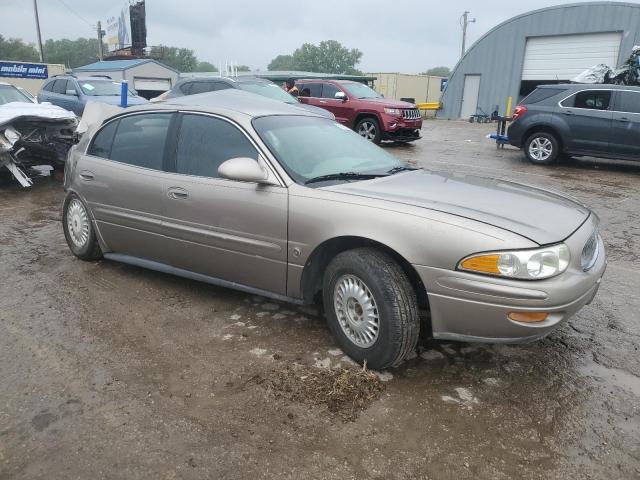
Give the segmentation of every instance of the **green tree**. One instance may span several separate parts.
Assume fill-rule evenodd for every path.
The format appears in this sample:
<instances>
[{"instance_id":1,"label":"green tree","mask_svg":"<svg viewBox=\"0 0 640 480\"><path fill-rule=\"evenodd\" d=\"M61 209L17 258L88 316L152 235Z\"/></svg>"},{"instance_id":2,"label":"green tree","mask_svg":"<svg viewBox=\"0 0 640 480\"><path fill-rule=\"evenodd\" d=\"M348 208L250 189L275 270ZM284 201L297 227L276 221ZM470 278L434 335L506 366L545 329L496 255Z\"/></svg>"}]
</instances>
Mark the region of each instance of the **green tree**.
<instances>
[{"instance_id":1,"label":"green tree","mask_svg":"<svg viewBox=\"0 0 640 480\"><path fill-rule=\"evenodd\" d=\"M19 39L10 38L6 39L0 34L0 60L20 61L29 62L39 62L39 55L33 44L28 44Z\"/></svg>"},{"instance_id":2,"label":"green tree","mask_svg":"<svg viewBox=\"0 0 640 480\"><path fill-rule=\"evenodd\" d=\"M58 40L48 39L43 47L46 62L63 64L70 68L74 68L98 61L98 40L95 38L79 38L75 40L63 39ZM103 51L107 52L106 45Z\"/></svg>"},{"instance_id":3,"label":"green tree","mask_svg":"<svg viewBox=\"0 0 640 480\"><path fill-rule=\"evenodd\" d=\"M447 77L449 76L451 72L449 68L445 66L437 66L439 67L434 67L429 69L421 74L422 75L426 75L443 77Z\"/></svg>"},{"instance_id":4,"label":"green tree","mask_svg":"<svg viewBox=\"0 0 640 480\"><path fill-rule=\"evenodd\" d=\"M267 67L269 71L280 71L293 70L295 69L294 64L293 55L279 55L271 61Z\"/></svg>"},{"instance_id":5,"label":"green tree","mask_svg":"<svg viewBox=\"0 0 640 480\"><path fill-rule=\"evenodd\" d=\"M363 53L357 49L349 49L345 47L337 41L333 40L327 40L321 42L317 45L306 43L296 50L290 55L280 55L272 60L268 67L269 70L296 70L340 74L361 74L361 72L354 67L360 62Z\"/></svg>"},{"instance_id":6,"label":"green tree","mask_svg":"<svg viewBox=\"0 0 640 480\"><path fill-rule=\"evenodd\" d=\"M171 47L160 45L152 47L150 54L151 57L181 72L190 72L195 71L199 63L195 55L193 50L185 48Z\"/></svg>"},{"instance_id":7,"label":"green tree","mask_svg":"<svg viewBox=\"0 0 640 480\"><path fill-rule=\"evenodd\" d=\"M236 68L238 72L247 72L251 71L250 67L246 65L238 65Z\"/></svg>"},{"instance_id":8,"label":"green tree","mask_svg":"<svg viewBox=\"0 0 640 480\"><path fill-rule=\"evenodd\" d=\"M203 61L199 61L196 68L194 71L197 72L217 72L218 70L214 65L209 62Z\"/></svg>"}]
</instances>

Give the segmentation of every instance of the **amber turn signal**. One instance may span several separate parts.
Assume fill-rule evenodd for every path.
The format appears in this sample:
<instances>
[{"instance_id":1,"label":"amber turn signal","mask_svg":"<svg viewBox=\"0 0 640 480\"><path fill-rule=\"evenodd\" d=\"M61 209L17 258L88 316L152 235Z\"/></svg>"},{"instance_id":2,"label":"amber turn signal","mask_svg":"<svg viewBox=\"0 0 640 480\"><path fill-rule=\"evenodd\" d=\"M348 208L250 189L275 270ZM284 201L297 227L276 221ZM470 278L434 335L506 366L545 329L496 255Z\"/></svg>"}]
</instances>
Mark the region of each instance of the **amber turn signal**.
<instances>
[{"instance_id":1,"label":"amber turn signal","mask_svg":"<svg viewBox=\"0 0 640 480\"><path fill-rule=\"evenodd\" d=\"M509 319L514 321L526 323L536 323L544 321L548 318L549 314L545 312L510 312L508 315Z\"/></svg>"},{"instance_id":2,"label":"amber turn signal","mask_svg":"<svg viewBox=\"0 0 640 480\"><path fill-rule=\"evenodd\" d=\"M467 270L485 273L500 274L500 270L498 268L499 255L495 254L484 255L467 258L461 263L461 267Z\"/></svg>"}]
</instances>

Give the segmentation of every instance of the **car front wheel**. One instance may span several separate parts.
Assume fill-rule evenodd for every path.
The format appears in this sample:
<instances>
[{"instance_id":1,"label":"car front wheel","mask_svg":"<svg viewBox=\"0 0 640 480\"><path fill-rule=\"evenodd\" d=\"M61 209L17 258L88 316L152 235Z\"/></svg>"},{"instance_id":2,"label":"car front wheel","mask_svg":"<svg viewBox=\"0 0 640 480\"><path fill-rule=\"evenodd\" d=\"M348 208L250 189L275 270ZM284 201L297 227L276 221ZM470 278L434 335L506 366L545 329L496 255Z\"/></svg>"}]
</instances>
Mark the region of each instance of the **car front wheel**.
<instances>
[{"instance_id":1,"label":"car front wheel","mask_svg":"<svg viewBox=\"0 0 640 480\"><path fill-rule=\"evenodd\" d=\"M376 118L372 117L365 117L358 121L355 127L355 131L364 138L377 144L379 144L381 140L381 132L379 124Z\"/></svg>"},{"instance_id":2,"label":"car front wheel","mask_svg":"<svg viewBox=\"0 0 640 480\"><path fill-rule=\"evenodd\" d=\"M96 235L95 230L88 211L85 205L77 195L71 194L65 200L63 208L63 227L65 238L70 249L74 255L83 260L96 260L101 258L102 254Z\"/></svg>"},{"instance_id":3,"label":"car front wheel","mask_svg":"<svg viewBox=\"0 0 640 480\"><path fill-rule=\"evenodd\" d=\"M341 347L349 356L361 364L365 362L369 368L380 369L395 365L402 361L411 351L415 350L419 335L420 324L416 296L412 286L402 268L387 254L371 248L361 248L344 252L336 256L328 266L324 276L323 289L324 306L330 328Z\"/></svg>"},{"instance_id":4,"label":"car front wheel","mask_svg":"<svg viewBox=\"0 0 640 480\"><path fill-rule=\"evenodd\" d=\"M526 141L524 150L526 156L529 161L535 164L549 164L553 163L557 160L559 153L559 143L555 136L549 133L543 132L539 132L531 135Z\"/></svg>"}]
</instances>

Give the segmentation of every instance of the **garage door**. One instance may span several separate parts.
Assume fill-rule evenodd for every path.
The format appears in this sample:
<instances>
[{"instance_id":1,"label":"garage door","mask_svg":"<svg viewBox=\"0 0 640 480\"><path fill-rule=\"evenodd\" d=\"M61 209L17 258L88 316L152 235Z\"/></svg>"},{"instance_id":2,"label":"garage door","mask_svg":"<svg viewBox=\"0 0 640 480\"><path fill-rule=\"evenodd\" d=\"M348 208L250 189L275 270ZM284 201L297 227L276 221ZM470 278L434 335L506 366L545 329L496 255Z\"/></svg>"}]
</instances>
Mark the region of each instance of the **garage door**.
<instances>
[{"instance_id":1,"label":"garage door","mask_svg":"<svg viewBox=\"0 0 640 480\"><path fill-rule=\"evenodd\" d=\"M570 80L591 66L603 63L616 68L622 33L618 32L601 33L539 37L532 37L527 39L524 62L522 80Z\"/></svg>"},{"instance_id":2,"label":"garage door","mask_svg":"<svg viewBox=\"0 0 640 480\"><path fill-rule=\"evenodd\" d=\"M134 90L166 91L171 89L171 84L170 79L148 79L134 78Z\"/></svg>"}]
</instances>

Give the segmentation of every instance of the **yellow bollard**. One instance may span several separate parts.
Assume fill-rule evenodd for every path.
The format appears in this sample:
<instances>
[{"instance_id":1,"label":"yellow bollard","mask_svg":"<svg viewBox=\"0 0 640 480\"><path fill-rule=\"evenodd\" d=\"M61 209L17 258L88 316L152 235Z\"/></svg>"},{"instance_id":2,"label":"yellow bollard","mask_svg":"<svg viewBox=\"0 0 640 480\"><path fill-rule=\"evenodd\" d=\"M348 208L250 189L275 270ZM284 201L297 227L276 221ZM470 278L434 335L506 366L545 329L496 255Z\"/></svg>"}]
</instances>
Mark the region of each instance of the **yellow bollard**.
<instances>
[{"instance_id":1,"label":"yellow bollard","mask_svg":"<svg viewBox=\"0 0 640 480\"><path fill-rule=\"evenodd\" d=\"M511 117L512 100L512 96L509 96L508 99L506 115L506 117Z\"/></svg>"}]
</instances>

